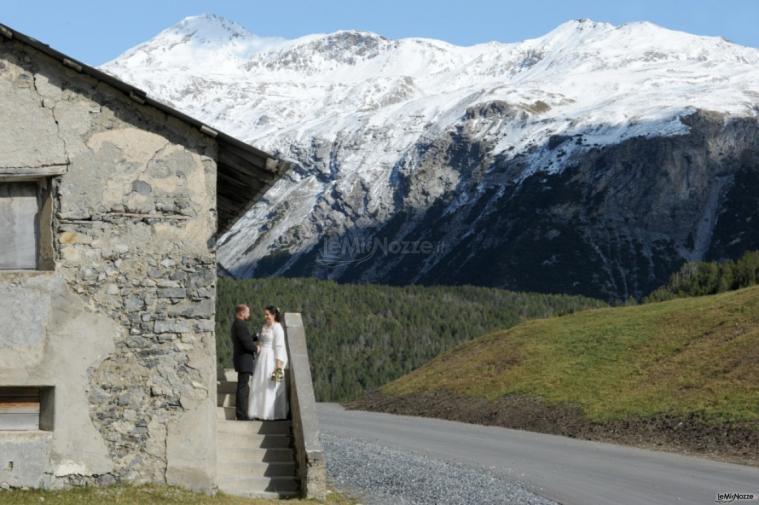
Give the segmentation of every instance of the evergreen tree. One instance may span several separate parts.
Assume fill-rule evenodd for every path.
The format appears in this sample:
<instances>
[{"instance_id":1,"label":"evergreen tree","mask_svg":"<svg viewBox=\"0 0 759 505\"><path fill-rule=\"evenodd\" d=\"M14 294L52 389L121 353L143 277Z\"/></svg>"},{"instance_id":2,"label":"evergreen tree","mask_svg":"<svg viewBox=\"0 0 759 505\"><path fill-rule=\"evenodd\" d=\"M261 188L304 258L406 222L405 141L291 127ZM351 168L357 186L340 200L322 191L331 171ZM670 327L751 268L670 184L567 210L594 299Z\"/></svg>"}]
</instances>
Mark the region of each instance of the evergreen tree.
<instances>
[{"instance_id":1,"label":"evergreen tree","mask_svg":"<svg viewBox=\"0 0 759 505\"><path fill-rule=\"evenodd\" d=\"M668 300L674 298L709 295L756 285L759 280L759 251L751 251L734 261L727 260L719 262L687 262L676 272L671 276L667 283L658 288L645 298L645 302L652 302Z\"/></svg>"}]
</instances>

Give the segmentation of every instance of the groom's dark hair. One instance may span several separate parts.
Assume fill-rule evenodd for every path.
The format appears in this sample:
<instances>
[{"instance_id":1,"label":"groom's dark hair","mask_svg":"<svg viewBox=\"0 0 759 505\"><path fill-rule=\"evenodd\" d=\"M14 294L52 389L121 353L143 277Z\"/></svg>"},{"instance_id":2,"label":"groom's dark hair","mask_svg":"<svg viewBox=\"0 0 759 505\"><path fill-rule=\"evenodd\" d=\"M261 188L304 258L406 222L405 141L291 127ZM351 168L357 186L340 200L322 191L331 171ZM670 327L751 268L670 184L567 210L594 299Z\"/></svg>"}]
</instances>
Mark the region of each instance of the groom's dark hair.
<instances>
[{"instance_id":1,"label":"groom's dark hair","mask_svg":"<svg viewBox=\"0 0 759 505\"><path fill-rule=\"evenodd\" d=\"M278 307L277 307L273 305L269 305L265 307L265 310L269 312L273 315L276 322L281 322L281 313Z\"/></svg>"}]
</instances>

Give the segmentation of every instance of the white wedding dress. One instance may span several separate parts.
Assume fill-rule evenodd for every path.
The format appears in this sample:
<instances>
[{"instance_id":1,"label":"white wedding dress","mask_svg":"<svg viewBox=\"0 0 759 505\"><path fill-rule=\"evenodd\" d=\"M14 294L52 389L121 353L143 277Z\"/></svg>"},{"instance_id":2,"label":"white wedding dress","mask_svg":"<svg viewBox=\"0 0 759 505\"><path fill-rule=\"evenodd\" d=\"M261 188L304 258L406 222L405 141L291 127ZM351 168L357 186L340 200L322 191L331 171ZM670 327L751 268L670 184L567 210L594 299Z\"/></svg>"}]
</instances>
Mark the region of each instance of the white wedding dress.
<instances>
[{"instance_id":1,"label":"white wedding dress","mask_svg":"<svg viewBox=\"0 0 759 505\"><path fill-rule=\"evenodd\" d=\"M251 378L248 417L266 420L287 419L289 411L289 407L287 399L285 378L280 382L273 382L271 378L276 366L275 360L280 359L283 364L283 368L287 367L288 360L285 342L284 331L280 323L274 322L271 327L264 325L259 336L258 344L261 348L256 360L254 371Z\"/></svg>"}]
</instances>

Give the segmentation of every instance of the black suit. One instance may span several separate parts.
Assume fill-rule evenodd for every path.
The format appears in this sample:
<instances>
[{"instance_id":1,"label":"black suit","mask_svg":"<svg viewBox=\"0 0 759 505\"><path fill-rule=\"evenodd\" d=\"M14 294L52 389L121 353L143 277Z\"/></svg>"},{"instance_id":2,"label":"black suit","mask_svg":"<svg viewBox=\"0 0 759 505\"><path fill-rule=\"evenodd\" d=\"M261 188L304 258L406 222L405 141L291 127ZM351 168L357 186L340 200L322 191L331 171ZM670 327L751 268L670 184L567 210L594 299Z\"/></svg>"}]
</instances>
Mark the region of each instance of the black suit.
<instances>
[{"instance_id":1,"label":"black suit","mask_svg":"<svg viewBox=\"0 0 759 505\"><path fill-rule=\"evenodd\" d=\"M235 370L238 374L238 378L236 392L236 417L239 421L248 419L247 412L248 408L249 386L249 380L253 372L255 364L256 345L257 337L252 336L247 326L244 321L236 318L232 326L231 335L233 346L233 361Z\"/></svg>"}]
</instances>

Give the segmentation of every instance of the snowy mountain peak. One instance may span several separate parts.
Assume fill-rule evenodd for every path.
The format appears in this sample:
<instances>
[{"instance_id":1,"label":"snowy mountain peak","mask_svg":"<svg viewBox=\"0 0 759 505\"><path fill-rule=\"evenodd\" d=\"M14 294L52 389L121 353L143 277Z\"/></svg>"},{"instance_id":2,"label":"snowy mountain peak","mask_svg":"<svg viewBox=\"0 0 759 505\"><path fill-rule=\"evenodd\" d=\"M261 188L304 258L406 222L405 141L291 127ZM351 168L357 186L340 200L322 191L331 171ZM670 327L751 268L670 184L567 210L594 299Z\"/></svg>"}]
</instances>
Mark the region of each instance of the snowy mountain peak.
<instances>
[{"instance_id":1,"label":"snowy mountain peak","mask_svg":"<svg viewBox=\"0 0 759 505\"><path fill-rule=\"evenodd\" d=\"M564 22L548 33L541 38L546 40L569 37L580 35L587 35L593 33L604 33L617 28L613 25L605 22L598 22L585 18L581 18Z\"/></svg>"},{"instance_id":2,"label":"snowy mountain peak","mask_svg":"<svg viewBox=\"0 0 759 505\"><path fill-rule=\"evenodd\" d=\"M161 68L166 69L175 68L181 71L191 71L195 69L212 73L226 73L238 71L240 65L256 53L282 44L285 39L260 37L252 33L238 23L214 14L205 14L185 18L176 24L164 30L148 41L129 50L114 60L103 65L115 73L126 67Z\"/></svg>"},{"instance_id":3,"label":"snowy mountain peak","mask_svg":"<svg viewBox=\"0 0 759 505\"><path fill-rule=\"evenodd\" d=\"M257 38L240 24L215 14L204 14L202 15L186 17L177 24L162 32L158 37L168 38L172 36L176 36L186 40L188 39L197 44L223 44L236 39Z\"/></svg>"},{"instance_id":4,"label":"snowy mountain peak","mask_svg":"<svg viewBox=\"0 0 759 505\"><path fill-rule=\"evenodd\" d=\"M286 70L310 74L321 73L345 66L353 66L381 55L389 49L395 47L397 43L374 33L354 30L343 30L328 34L311 35L288 41L274 51L257 55L244 67L248 70L263 67L273 70Z\"/></svg>"},{"instance_id":5,"label":"snowy mountain peak","mask_svg":"<svg viewBox=\"0 0 759 505\"><path fill-rule=\"evenodd\" d=\"M565 22L542 37L525 41L521 45L530 46L547 54L554 53L560 55L565 64L572 60L578 63L596 60L605 60L615 69L619 64L628 65L643 61L662 60L694 60L702 62L709 61L716 63L720 61L758 61L759 52L755 49L733 44L720 37L694 35L686 32L669 29L648 21L631 22L617 26L609 23L592 21L587 18Z\"/></svg>"},{"instance_id":6,"label":"snowy mountain peak","mask_svg":"<svg viewBox=\"0 0 759 505\"><path fill-rule=\"evenodd\" d=\"M341 30L324 36L310 42L313 48L320 52L328 54L333 57L346 54L352 54L362 56L376 56L381 49L389 46L392 43L386 38L374 33L354 30Z\"/></svg>"}]
</instances>

